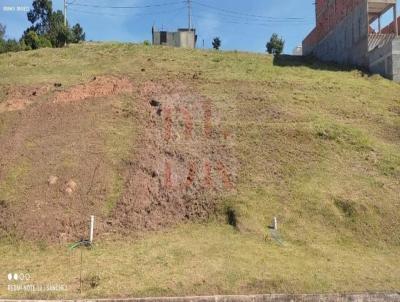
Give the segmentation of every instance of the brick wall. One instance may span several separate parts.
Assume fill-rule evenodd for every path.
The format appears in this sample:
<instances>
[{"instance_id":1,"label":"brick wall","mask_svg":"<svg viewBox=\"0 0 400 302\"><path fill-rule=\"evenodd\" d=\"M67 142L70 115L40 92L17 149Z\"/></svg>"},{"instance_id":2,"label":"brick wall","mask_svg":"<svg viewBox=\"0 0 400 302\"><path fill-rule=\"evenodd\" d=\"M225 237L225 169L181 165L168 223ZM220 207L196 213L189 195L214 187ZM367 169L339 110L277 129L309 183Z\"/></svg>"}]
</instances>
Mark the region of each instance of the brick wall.
<instances>
[{"instance_id":1,"label":"brick wall","mask_svg":"<svg viewBox=\"0 0 400 302\"><path fill-rule=\"evenodd\" d=\"M394 33L395 33L395 24L393 20L390 24L385 27L381 29L381 33L385 34ZM397 20L398 28L400 28L400 18L399 16Z\"/></svg>"},{"instance_id":2,"label":"brick wall","mask_svg":"<svg viewBox=\"0 0 400 302\"><path fill-rule=\"evenodd\" d=\"M307 37L303 40L303 49L311 49L317 44L333 30L348 14L352 13L355 8L367 0L317 0L316 5L316 14L317 18L316 22L316 26Z\"/></svg>"}]
</instances>

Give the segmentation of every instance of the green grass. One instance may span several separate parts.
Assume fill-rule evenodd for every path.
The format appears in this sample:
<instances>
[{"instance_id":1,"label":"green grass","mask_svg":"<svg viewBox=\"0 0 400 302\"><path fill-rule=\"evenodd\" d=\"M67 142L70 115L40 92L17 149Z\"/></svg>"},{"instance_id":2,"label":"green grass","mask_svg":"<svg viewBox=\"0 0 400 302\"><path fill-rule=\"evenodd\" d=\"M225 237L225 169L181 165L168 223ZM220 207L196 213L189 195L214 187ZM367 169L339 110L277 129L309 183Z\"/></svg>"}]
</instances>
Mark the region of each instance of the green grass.
<instances>
[{"instance_id":1,"label":"green grass","mask_svg":"<svg viewBox=\"0 0 400 302\"><path fill-rule=\"evenodd\" d=\"M115 207L123 191L123 179L121 175L117 174L116 174L110 177L112 181L111 184L111 192L107 195L106 199L105 212L108 216L112 211Z\"/></svg>"},{"instance_id":2,"label":"green grass","mask_svg":"<svg viewBox=\"0 0 400 302\"><path fill-rule=\"evenodd\" d=\"M207 225L186 225L163 233L155 234L130 242L119 240L98 243L92 250L83 250L84 296L97 297L149 296L170 295L233 294L273 292L304 293L319 292L393 290L397 289L397 277L400 272L397 264L398 252L394 249L365 248L364 246L343 242L339 250L336 243L322 243L315 239L312 244L302 245L287 242L285 238L283 246L251 234L243 234L227 226L211 223ZM16 263L4 263L3 267L5 271L27 271L31 273L32 281L39 284L51 281L64 284L69 290L61 296L78 297L80 262L80 250L70 251L62 247L43 247L25 244L18 247L3 245L0 249L0 255L20 260ZM12 297L25 297L36 298L44 294L7 294ZM95 275L99 285L92 288L89 283ZM26 253L31 255L30 259L25 258ZM35 263L34 270L31 263ZM41 262L44 257L47 261Z\"/></svg>"},{"instance_id":3,"label":"green grass","mask_svg":"<svg viewBox=\"0 0 400 302\"><path fill-rule=\"evenodd\" d=\"M22 160L9 171L8 170L6 175L0 184L0 200L8 200L11 202L15 202L18 198L18 193L23 192L27 182L26 177L31 169L31 163L27 160Z\"/></svg>"},{"instance_id":4,"label":"green grass","mask_svg":"<svg viewBox=\"0 0 400 302\"><path fill-rule=\"evenodd\" d=\"M155 233L148 233L126 238L111 234L98 242L93 250L84 251L84 292L78 294L79 251L69 252L65 246L22 242L11 238L0 244L0 265L4 271L31 272L32 282L43 283L53 282L67 284L68 291L59 293L8 293L5 281L0 281L0 297L108 297L285 292L296 293L374 291L397 290L400 286L400 186L400 115L400 86L383 78L319 63L300 62L274 65L272 57L258 54L177 49L126 44L83 44L61 49L51 49L0 55L1 87L18 83L27 85L60 82L67 86L82 82L100 74L124 74L138 84L151 79L157 81L178 80L211 99L222 120L222 127L234 133L234 152L238 162L238 180L234 193L221 196L216 217L203 224L187 224ZM134 157L141 128L135 115L135 99L127 96L115 101L114 108L124 109L134 114L131 120L113 119L105 113L94 121L103 143L101 148L107 167L108 195L105 201L105 209L111 210L122 191L121 163ZM270 235L268 228L274 215L278 218L283 245L278 244ZM20 168L16 167L3 181L2 189L9 191L20 177ZM237 228L227 225L226 211L228 207L235 212ZM6 128L10 118L4 118L1 120Z\"/></svg>"}]
</instances>

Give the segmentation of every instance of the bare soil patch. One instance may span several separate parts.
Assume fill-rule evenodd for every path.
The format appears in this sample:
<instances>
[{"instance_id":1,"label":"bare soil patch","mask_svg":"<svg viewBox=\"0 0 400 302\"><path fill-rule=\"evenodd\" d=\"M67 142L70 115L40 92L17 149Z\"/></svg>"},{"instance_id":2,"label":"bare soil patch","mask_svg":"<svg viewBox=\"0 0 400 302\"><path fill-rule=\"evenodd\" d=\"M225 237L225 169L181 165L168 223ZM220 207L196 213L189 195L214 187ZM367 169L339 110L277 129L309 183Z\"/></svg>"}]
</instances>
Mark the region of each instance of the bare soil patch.
<instances>
[{"instance_id":1,"label":"bare soil patch","mask_svg":"<svg viewBox=\"0 0 400 302\"><path fill-rule=\"evenodd\" d=\"M104 143L103 137L96 129L96 118L109 119L113 117L111 102L79 102L61 106L47 102L42 102L35 106L31 106L17 113L13 113L18 120L9 125L7 131L0 138L0 189L1 197L7 206L0 208L0 235L11 234L26 240L36 240L69 242L87 236L87 218L93 214L100 218L107 194L111 191L110 176L113 166L106 158L102 147ZM86 194L90 186L94 168L100 164L90 194Z\"/></svg>"},{"instance_id":2,"label":"bare soil patch","mask_svg":"<svg viewBox=\"0 0 400 302\"><path fill-rule=\"evenodd\" d=\"M75 86L63 91L56 92L54 98L54 103L63 103L84 100L89 98L110 96L117 95L121 93L131 92L133 88L132 82L126 77L104 76L97 76L92 79L89 83L81 84Z\"/></svg>"},{"instance_id":3,"label":"bare soil patch","mask_svg":"<svg viewBox=\"0 0 400 302\"><path fill-rule=\"evenodd\" d=\"M123 195L117 206L110 222L120 232L136 230L155 230L189 220L206 220L214 213L217 199L219 194L233 190L236 181L237 163L233 155L233 137L225 135L228 131L221 126L219 118L212 101L196 93L182 83L161 83L147 82L139 89L140 101L139 105L142 118L143 130L134 161L130 163L129 168L126 173L126 181Z\"/></svg>"},{"instance_id":4,"label":"bare soil patch","mask_svg":"<svg viewBox=\"0 0 400 302\"><path fill-rule=\"evenodd\" d=\"M23 110L24 109L29 105L33 103L34 102L27 99L10 99L12 100L8 100L5 102L0 104L0 112L9 111Z\"/></svg>"},{"instance_id":5,"label":"bare soil patch","mask_svg":"<svg viewBox=\"0 0 400 302\"><path fill-rule=\"evenodd\" d=\"M237 163L234 157L232 131L221 126L218 114L212 101L200 95L182 83L170 82L160 83L148 82L135 88L127 78L107 77L98 77L88 83L75 86L65 91L58 91L45 97L50 101L40 102L19 112L5 113L15 115L6 132L0 136L0 188L9 190L0 199L0 236L12 234L26 240L37 240L67 242L87 236L89 215L96 215L96 236L116 232L124 234L159 229L190 220L206 220L213 214L220 194L233 190L236 181ZM135 118L140 129L139 139L129 161L117 166L107 158L104 143L104 137L97 127L99 121ZM115 188L114 178L117 173L123 176L122 192L111 212L104 211L108 198ZM116 107L116 94L129 92L135 117ZM97 97L102 101L84 102L78 101Z\"/></svg>"},{"instance_id":6,"label":"bare soil patch","mask_svg":"<svg viewBox=\"0 0 400 302\"><path fill-rule=\"evenodd\" d=\"M33 87L25 86L7 87L5 95L6 95L6 100L0 103L0 113L2 112L22 110L35 101L40 97L44 95L50 91L50 87L45 85L41 86L35 86Z\"/></svg>"}]
</instances>

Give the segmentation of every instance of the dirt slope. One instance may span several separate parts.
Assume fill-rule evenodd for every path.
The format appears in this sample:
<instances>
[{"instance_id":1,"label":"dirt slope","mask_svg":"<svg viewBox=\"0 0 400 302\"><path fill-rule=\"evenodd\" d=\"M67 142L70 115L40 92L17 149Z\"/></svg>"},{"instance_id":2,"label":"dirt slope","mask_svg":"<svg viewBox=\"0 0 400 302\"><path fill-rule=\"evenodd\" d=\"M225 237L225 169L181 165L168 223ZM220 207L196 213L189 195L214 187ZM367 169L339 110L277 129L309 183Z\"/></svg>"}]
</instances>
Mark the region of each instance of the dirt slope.
<instances>
[{"instance_id":1,"label":"dirt slope","mask_svg":"<svg viewBox=\"0 0 400 302\"><path fill-rule=\"evenodd\" d=\"M136 160L132 162L126 177L127 183L122 199L117 205L114 218L124 230L137 229L157 229L161 227L190 219L207 219L215 211L215 193L232 190L236 175L236 165L229 145L233 142L223 133L211 101L199 95L190 88L179 82L160 83L148 82L139 90L141 114L144 118L145 129L139 142Z\"/></svg>"},{"instance_id":2,"label":"dirt slope","mask_svg":"<svg viewBox=\"0 0 400 302\"><path fill-rule=\"evenodd\" d=\"M87 217L93 214L97 216L97 232L101 234L106 232L130 233L134 231L155 230L187 220L204 220L214 213L216 193L233 189L236 168L229 145L229 139L215 124L217 120L211 101L197 94L182 83L156 83L149 81L135 87L134 83L125 77L103 76L67 89L48 87L37 88L33 87L13 88L5 102L5 109L19 115L18 123L8 130L8 135L2 136L0 146L2 171L6 172L18 167L29 172L21 176L24 180L13 182L10 186L25 186L21 188L9 188L12 194L3 193L0 225L4 234L11 233L24 239L54 241L70 241L87 235ZM123 185L111 208L106 211L104 206L110 185L109 175L110 165L102 157L102 143L95 126L94 115L113 110L111 106L112 100L122 94L135 97L135 112L142 127L131 157L120 170ZM7 183L5 174L0 176L0 182ZM73 161L73 166L64 163L68 159ZM63 152L70 152L69 157L63 157ZM45 94L42 100L36 100Z\"/></svg>"},{"instance_id":3,"label":"dirt slope","mask_svg":"<svg viewBox=\"0 0 400 302\"><path fill-rule=\"evenodd\" d=\"M0 267L6 272L31 272L35 282L46 284L57 281L67 285L68 292L36 293L10 292L0 285L0 297L55 298L159 296L259 293L272 292L340 292L397 290L400 286L400 115L400 85L359 71L297 58L275 60L266 54L193 50L125 44L87 43L60 49L48 49L0 55L0 96ZM84 251L84 294L78 295L80 262L79 253L67 250L66 244L88 235L89 217L96 214L95 249ZM274 234L269 227L274 216L278 218L279 232Z\"/></svg>"}]
</instances>

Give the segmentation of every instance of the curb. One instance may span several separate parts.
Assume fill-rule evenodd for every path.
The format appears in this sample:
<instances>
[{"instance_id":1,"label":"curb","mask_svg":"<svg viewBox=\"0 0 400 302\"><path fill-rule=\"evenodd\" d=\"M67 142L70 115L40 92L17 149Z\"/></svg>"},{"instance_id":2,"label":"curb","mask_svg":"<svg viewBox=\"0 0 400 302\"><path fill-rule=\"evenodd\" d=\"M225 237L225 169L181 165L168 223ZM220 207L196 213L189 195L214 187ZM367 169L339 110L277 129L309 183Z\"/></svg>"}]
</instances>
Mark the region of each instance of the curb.
<instances>
[{"instance_id":1,"label":"curb","mask_svg":"<svg viewBox=\"0 0 400 302\"><path fill-rule=\"evenodd\" d=\"M314 294L296 295L280 294L258 295L243 295L211 296L173 297L134 298L108 299L95 299L51 300L29 300L7 299L0 299L0 302L321 302L319 301L326 302L400 302L400 293L361 293L359 294Z\"/></svg>"}]
</instances>

